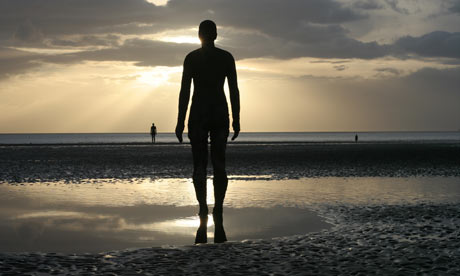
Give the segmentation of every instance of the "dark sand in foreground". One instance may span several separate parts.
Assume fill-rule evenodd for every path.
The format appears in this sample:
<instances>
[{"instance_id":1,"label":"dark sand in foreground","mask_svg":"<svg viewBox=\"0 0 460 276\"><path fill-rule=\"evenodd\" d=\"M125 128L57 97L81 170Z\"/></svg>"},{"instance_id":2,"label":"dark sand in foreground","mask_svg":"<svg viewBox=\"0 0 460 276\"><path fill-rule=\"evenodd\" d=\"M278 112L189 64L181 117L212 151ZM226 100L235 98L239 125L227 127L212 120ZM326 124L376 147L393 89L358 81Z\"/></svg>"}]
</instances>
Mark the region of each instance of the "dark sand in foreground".
<instances>
[{"instance_id":1,"label":"dark sand in foreground","mask_svg":"<svg viewBox=\"0 0 460 276\"><path fill-rule=\"evenodd\" d=\"M150 248L109 252L98 254L0 253L0 275L35 275L39 273L61 275L273 275L460 275L460 202L433 203L420 198L404 204L372 204L366 205L332 202L314 210L335 226L330 229L271 240L246 241L198 246ZM293 143L289 144L231 144L228 148L228 173L232 178L266 175L267 179L338 176L343 177L377 177L460 176L460 143L361 143L356 144L336 143L319 143L311 144ZM99 178L129 179L150 177L155 178L190 178L192 169L190 145L96 145L0 146L0 181L5 185L25 182L60 181L78 182L84 179Z\"/></svg>"},{"instance_id":2,"label":"dark sand in foreground","mask_svg":"<svg viewBox=\"0 0 460 276\"><path fill-rule=\"evenodd\" d=\"M248 176L266 175L273 179L336 176L340 177L355 176L388 176L392 177L409 176L460 176L460 143L292 143L270 144L229 144L227 151L227 170L229 175ZM192 174L192 159L190 144L164 144L148 145L117 144L119 145L46 145L0 146L0 182L11 183L60 180L75 181L91 178L110 178L125 179L142 177L163 178L190 178Z\"/></svg>"}]
</instances>

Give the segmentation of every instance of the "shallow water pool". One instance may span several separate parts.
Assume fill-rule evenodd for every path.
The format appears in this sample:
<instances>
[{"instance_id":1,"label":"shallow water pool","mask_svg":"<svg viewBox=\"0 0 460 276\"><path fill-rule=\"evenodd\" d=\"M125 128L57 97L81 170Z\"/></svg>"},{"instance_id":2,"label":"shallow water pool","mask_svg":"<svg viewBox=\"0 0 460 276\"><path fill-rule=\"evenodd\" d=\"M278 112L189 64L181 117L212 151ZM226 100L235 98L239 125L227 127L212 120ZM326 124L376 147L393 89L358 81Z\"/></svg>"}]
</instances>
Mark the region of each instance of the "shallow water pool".
<instances>
[{"instance_id":1,"label":"shallow water pool","mask_svg":"<svg viewBox=\"0 0 460 276\"><path fill-rule=\"evenodd\" d=\"M169 245L193 245L199 221L193 186L190 179L133 179L129 181L112 179L90 179L77 184L61 182L9 184L0 184L0 252L40 251L45 252L98 252L130 248ZM262 239L300 234L325 229L331 226L313 211L324 205L344 204L361 205L388 204L409 204L421 202L447 203L460 201L460 178L449 177L397 178L315 178L291 180L267 180L234 175L230 180L224 209L224 225L229 240ZM211 215L208 224L208 239L212 242L214 228ZM208 203L212 205L212 180L208 184Z\"/></svg>"}]
</instances>

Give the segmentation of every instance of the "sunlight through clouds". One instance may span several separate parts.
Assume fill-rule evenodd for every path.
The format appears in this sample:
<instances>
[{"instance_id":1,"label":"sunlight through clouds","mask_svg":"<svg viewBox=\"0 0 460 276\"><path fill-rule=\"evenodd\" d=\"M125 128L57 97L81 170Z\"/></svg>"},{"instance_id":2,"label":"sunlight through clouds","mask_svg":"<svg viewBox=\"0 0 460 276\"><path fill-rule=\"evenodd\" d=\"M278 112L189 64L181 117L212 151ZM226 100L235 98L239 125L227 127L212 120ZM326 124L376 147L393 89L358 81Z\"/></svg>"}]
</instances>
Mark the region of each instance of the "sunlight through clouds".
<instances>
[{"instance_id":1,"label":"sunlight through clouds","mask_svg":"<svg viewBox=\"0 0 460 276\"><path fill-rule=\"evenodd\" d=\"M153 4L157 6L163 6L167 4L168 0L147 0L145 1Z\"/></svg>"},{"instance_id":2,"label":"sunlight through clouds","mask_svg":"<svg viewBox=\"0 0 460 276\"><path fill-rule=\"evenodd\" d=\"M0 16L2 23L0 34L0 132L141 132L154 120L165 132L173 132L177 117L177 108L183 62L186 55L199 47L198 24L205 19L215 20L217 28L216 46L231 53L236 62L241 101L241 124L245 131L415 130L458 129L460 115L459 111L458 74L460 70L460 11L457 0L414 0L382 1L370 0L266 1L262 0L240 1L210 1L206 0L180 1L157 0L73 1L71 6L60 0L49 0L34 4L24 0L0 1ZM228 98L228 85L224 89Z\"/></svg>"},{"instance_id":3,"label":"sunlight through clouds","mask_svg":"<svg viewBox=\"0 0 460 276\"><path fill-rule=\"evenodd\" d=\"M198 37L196 36L164 36L166 37L161 37L160 40L165 42L182 43L200 44L201 43Z\"/></svg>"},{"instance_id":4,"label":"sunlight through clouds","mask_svg":"<svg viewBox=\"0 0 460 276\"><path fill-rule=\"evenodd\" d=\"M143 85L147 85L151 89L164 85L167 85L173 74L178 74L182 72L182 67L175 67L157 66L152 69L148 70L143 70L138 73L139 77L136 78L137 82Z\"/></svg>"},{"instance_id":5,"label":"sunlight through clouds","mask_svg":"<svg viewBox=\"0 0 460 276\"><path fill-rule=\"evenodd\" d=\"M126 125L133 132L142 130L151 123L153 118L164 123L160 124L163 130L174 123L176 113L170 111L176 108L176 104L179 88L178 81L182 67L138 67L129 62L86 62L81 64L70 65L44 65L40 70L21 75L2 83L0 87L1 102L0 109L5 113L0 119L0 124L5 132L19 132L23 128L35 132L40 132L45 127L51 132L72 132L73 128L78 128L85 132L122 132L127 130ZM99 125L101 121L105 122L103 128ZM12 121L16 124L7 124Z\"/></svg>"}]
</instances>

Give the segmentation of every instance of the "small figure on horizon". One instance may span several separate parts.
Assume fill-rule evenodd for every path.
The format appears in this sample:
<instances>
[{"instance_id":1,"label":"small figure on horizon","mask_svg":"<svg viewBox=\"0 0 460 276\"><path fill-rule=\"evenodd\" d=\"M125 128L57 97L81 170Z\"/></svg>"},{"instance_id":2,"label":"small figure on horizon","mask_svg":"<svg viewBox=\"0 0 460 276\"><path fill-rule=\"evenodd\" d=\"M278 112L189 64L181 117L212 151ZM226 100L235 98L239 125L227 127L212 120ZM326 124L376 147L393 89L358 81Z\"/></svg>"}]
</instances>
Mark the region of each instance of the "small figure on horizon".
<instances>
[{"instance_id":1,"label":"small figure on horizon","mask_svg":"<svg viewBox=\"0 0 460 276\"><path fill-rule=\"evenodd\" d=\"M156 127L154 123L153 122L150 130L150 134L152 139L152 143L155 143L156 141L157 128Z\"/></svg>"},{"instance_id":2,"label":"small figure on horizon","mask_svg":"<svg viewBox=\"0 0 460 276\"><path fill-rule=\"evenodd\" d=\"M208 150L208 137L210 137L211 151L211 159L213 167L213 181L215 202L213 212L215 228L214 242L219 243L227 240L223 226L223 204L228 184L228 180L225 165L225 156L227 140L229 133L229 111L224 89L225 78L227 78L229 88L234 132L232 140L236 139L240 131L240 103L235 62L233 57L229 52L215 47L214 42L217 37L217 29L214 21L206 20L199 24L199 37L201 41L202 47L189 53L184 60L183 71L179 101L179 108L177 124L175 131L177 138L181 144L183 140L184 123L190 98L190 86L193 78L194 88L188 123L188 136L192 147L193 163L193 182L197 199L199 204L199 214L202 227L198 230L196 243L203 243L207 241L205 227L207 223L208 210L206 197Z\"/></svg>"},{"instance_id":3,"label":"small figure on horizon","mask_svg":"<svg viewBox=\"0 0 460 276\"><path fill-rule=\"evenodd\" d=\"M355 143L359 142L358 141L358 136L359 135L355 134Z\"/></svg>"}]
</instances>

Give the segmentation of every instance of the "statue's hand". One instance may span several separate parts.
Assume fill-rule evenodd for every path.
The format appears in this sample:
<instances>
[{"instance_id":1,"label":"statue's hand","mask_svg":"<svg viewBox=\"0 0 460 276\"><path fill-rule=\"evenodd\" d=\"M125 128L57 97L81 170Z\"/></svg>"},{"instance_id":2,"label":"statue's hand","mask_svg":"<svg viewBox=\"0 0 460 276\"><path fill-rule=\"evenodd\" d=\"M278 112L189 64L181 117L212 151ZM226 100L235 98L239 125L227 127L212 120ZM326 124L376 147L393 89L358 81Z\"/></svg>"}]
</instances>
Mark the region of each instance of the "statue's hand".
<instances>
[{"instance_id":1,"label":"statue's hand","mask_svg":"<svg viewBox=\"0 0 460 276\"><path fill-rule=\"evenodd\" d=\"M181 123L177 123L175 131L176 136L179 142L182 143L183 141L182 135L183 135L184 126L183 122L181 125Z\"/></svg>"},{"instance_id":2,"label":"statue's hand","mask_svg":"<svg viewBox=\"0 0 460 276\"><path fill-rule=\"evenodd\" d=\"M232 141L236 139L238 137L240 130L240 124L239 120L235 121L235 119L232 124L232 125L234 132L234 133L231 139Z\"/></svg>"}]
</instances>

